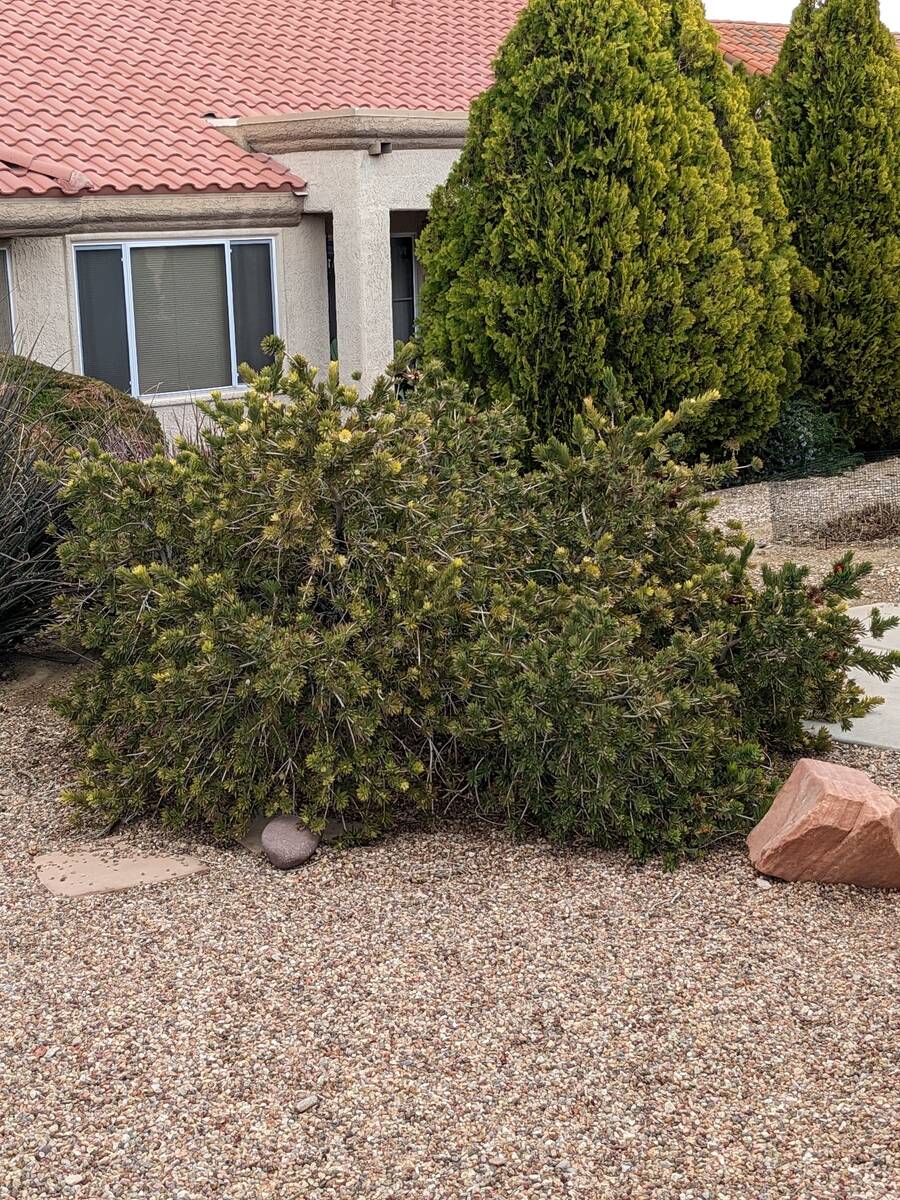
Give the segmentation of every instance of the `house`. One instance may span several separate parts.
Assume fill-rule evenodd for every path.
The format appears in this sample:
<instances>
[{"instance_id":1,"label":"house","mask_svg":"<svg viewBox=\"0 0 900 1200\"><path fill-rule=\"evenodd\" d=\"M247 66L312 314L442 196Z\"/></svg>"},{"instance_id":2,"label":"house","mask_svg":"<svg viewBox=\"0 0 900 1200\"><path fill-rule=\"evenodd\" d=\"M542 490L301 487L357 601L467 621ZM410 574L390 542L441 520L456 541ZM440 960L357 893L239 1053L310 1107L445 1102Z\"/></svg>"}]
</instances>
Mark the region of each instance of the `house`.
<instances>
[{"instance_id":1,"label":"house","mask_svg":"<svg viewBox=\"0 0 900 1200\"><path fill-rule=\"evenodd\" d=\"M260 337L276 328L291 346L322 365L339 352L342 366L370 380L389 359L394 340L411 333L420 281L414 250L433 188L444 180L464 141L468 102L491 83L491 60L520 8L521 0L460 0L455 4L387 0L341 5L329 0L165 0L5 0L0 12L0 345L14 343L47 362L104 379L153 403L167 427L176 427L193 393L238 385L237 363L258 361ZM755 71L769 70L776 58L786 27L718 22L723 53Z\"/></svg>"}]
</instances>

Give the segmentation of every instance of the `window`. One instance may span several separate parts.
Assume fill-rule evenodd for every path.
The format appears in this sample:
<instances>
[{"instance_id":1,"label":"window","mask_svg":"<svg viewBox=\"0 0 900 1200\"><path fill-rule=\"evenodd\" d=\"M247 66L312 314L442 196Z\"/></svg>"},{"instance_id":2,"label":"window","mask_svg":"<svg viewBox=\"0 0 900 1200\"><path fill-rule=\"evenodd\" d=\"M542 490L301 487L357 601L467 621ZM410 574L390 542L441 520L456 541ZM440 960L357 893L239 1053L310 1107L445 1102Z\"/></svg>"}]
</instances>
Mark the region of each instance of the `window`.
<instances>
[{"instance_id":1,"label":"window","mask_svg":"<svg viewBox=\"0 0 900 1200\"><path fill-rule=\"evenodd\" d=\"M391 234L391 267L393 330L394 341L408 342L414 336L418 305L415 252L415 236L411 234Z\"/></svg>"},{"instance_id":2,"label":"window","mask_svg":"<svg viewBox=\"0 0 900 1200\"><path fill-rule=\"evenodd\" d=\"M331 361L337 361L339 356L338 344L336 289L333 225L333 220L331 214L326 214L326 278L328 302L328 323L330 354Z\"/></svg>"},{"instance_id":3,"label":"window","mask_svg":"<svg viewBox=\"0 0 900 1200\"><path fill-rule=\"evenodd\" d=\"M0 352L11 350L13 346L13 331L11 287L10 255L8 249L0 246Z\"/></svg>"},{"instance_id":4,"label":"window","mask_svg":"<svg viewBox=\"0 0 900 1200\"><path fill-rule=\"evenodd\" d=\"M104 380L135 395L166 394L233 386L240 382L236 367L245 362L258 368L264 363L259 341L276 329L272 241L239 239L169 243L149 242L77 246L75 252L82 365L84 373Z\"/></svg>"}]
</instances>

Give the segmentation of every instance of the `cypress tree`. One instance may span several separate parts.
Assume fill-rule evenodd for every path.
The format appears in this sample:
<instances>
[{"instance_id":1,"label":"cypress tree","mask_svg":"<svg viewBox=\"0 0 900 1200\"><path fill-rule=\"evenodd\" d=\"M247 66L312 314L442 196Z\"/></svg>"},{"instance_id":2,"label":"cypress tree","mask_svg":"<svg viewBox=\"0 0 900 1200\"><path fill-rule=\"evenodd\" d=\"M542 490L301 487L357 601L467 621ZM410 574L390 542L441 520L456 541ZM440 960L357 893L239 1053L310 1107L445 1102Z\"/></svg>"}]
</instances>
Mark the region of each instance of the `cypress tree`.
<instances>
[{"instance_id":1,"label":"cypress tree","mask_svg":"<svg viewBox=\"0 0 900 1200\"><path fill-rule=\"evenodd\" d=\"M795 229L795 240L802 262L818 277L819 287L803 299L800 306L806 328L801 383L803 396L835 413L860 446L881 447L900 438L900 61L892 37L879 19L878 0L800 0L772 78L766 122L772 137L774 163Z\"/></svg>"},{"instance_id":2,"label":"cypress tree","mask_svg":"<svg viewBox=\"0 0 900 1200\"><path fill-rule=\"evenodd\" d=\"M660 414L687 396L715 388L723 396L693 435L692 449L718 449L752 440L772 425L792 378L796 320L790 301L791 259L781 206L765 147L753 125L742 82L729 78L697 4L656 0L532 0L499 52L493 86L472 104L467 143L445 186L437 190L419 251L425 268L422 329L424 344L461 376L484 387L497 400L516 399L538 434L567 432L584 395L599 393L606 368L612 368L625 403Z\"/></svg>"}]
</instances>

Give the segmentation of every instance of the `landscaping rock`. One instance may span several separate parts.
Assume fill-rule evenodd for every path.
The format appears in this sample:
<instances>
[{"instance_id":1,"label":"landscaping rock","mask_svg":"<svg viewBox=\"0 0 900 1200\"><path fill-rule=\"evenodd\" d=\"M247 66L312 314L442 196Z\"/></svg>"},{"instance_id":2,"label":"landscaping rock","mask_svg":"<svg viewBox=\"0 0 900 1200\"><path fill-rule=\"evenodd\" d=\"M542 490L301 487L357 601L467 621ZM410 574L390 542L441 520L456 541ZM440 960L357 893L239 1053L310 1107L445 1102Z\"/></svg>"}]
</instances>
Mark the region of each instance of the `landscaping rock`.
<instances>
[{"instance_id":1,"label":"landscaping rock","mask_svg":"<svg viewBox=\"0 0 900 1200\"><path fill-rule=\"evenodd\" d=\"M759 872L786 880L852 884L869 887L900 888L900 801L872 781L864 772L829 762L801 758L769 811L747 838L751 860Z\"/></svg>"},{"instance_id":2,"label":"landscaping rock","mask_svg":"<svg viewBox=\"0 0 900 1200\"><path fill-rule=\"evenodd\" d=\"M290 869L300 866L311 858L319 844L320 836L299 825L299 819L293 815L281 815L268 822L262 831L261 838L262 850L271 863L278 869Z\"/></svg>"}]
</instances>

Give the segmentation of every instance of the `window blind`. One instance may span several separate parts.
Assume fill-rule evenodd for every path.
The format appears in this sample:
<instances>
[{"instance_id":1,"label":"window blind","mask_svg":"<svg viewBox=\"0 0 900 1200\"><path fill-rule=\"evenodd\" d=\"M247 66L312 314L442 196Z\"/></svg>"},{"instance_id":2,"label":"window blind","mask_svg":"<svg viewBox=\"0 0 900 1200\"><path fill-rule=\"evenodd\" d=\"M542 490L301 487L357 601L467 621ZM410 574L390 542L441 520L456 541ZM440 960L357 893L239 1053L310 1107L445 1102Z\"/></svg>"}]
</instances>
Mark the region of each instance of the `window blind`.
<instances>
[{"instance_id":1,"label":"window blind","mask_svg":"<svg viewBox=\"0 0 900 1200\"><path fill-rule=\"evenodd\" d=\"M85 375L104 380L123 391L130 392L131 388L122 248L116 247L77 251L77 284L82 351L82 368Z\"/></svg>"},{"instance_id":2,"label":"window blind","mask_svg":"<svg viewBox=\"0 0 900 1200\"><path fill-rule=\"evenodd\" d=\"M257 369L265 365L266 360L260 349L262 339L273 333L275 326L274 319L270 244L247 242L231 244L231 260L236 359L237 364L246 363Z\"/></svg>"},{"instance_id":3,"label":"window blind","mask_svg":"<svg viewBox=\"0 0 900 1200\"><path fill-rule=\"evenodd\" d=\"M140 394L191 391L232 385L232 371L224 245L216 245L137 247L131 249L131 278Z\"/></svg>"}]
</instances>

